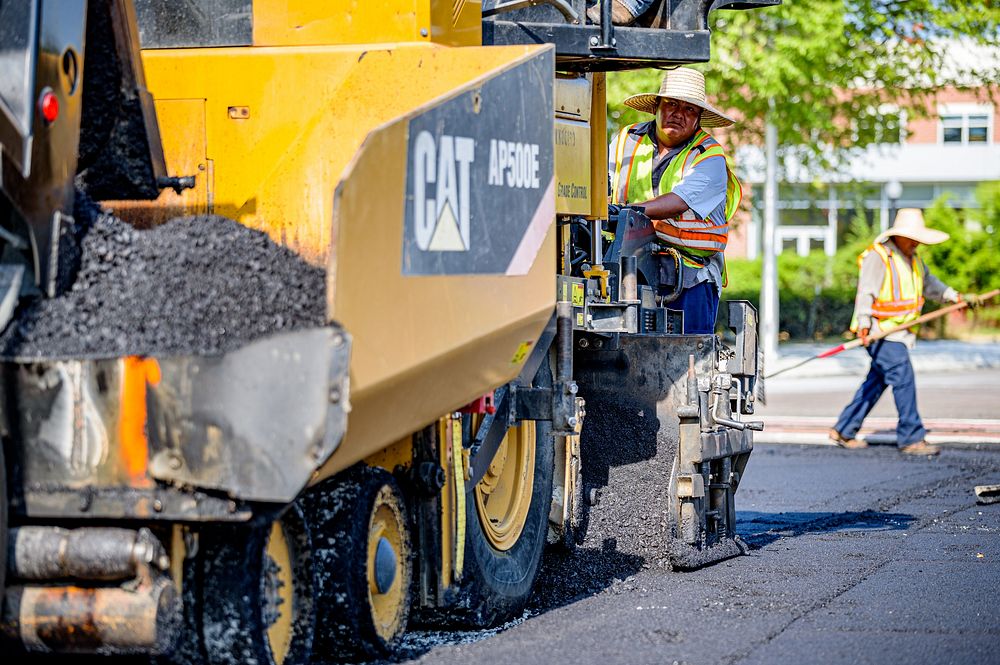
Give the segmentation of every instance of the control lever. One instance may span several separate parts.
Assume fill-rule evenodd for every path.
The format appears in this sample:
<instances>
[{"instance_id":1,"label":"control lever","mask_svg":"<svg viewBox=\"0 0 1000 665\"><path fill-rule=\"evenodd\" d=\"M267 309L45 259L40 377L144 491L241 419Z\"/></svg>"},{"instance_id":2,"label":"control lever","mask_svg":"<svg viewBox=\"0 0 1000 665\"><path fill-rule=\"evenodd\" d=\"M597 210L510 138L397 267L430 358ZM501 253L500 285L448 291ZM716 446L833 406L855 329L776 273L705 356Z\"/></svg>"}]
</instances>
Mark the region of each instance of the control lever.
<instances>
[{"instance_id":1,"label":"control lever","mask_svg":"<svg viewBox=\"0 0 1000 665\"><path fill-rule=\"evenodd\" d=\"M721 412L721 408L724 392L728 395L728 386L723 386L725 376L728 376L731 385L733 379L730 375L720 375L718 378L719 382L712 389L711 414L712 418L716 424L742 431L748 429L756 431L763 431L764 427L763 421L741 421L735 420Z\"/></svg>"}]
</instances>

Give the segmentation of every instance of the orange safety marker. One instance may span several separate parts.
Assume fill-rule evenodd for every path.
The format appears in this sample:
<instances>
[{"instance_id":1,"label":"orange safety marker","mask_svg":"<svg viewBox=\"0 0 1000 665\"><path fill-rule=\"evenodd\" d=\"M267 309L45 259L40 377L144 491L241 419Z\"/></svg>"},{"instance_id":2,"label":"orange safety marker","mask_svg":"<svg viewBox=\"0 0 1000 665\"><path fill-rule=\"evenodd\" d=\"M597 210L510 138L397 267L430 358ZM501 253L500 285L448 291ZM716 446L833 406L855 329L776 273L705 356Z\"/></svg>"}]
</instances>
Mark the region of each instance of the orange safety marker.
<instances>
[{"instance_id":1,"label":"orange safety marker","mask_svg":"<svg viewBox=\"0 0 1000 665\"><path fill-rule=\"evenodd\" d=\"M146 486L152 482L147 473L148 464L147 411L147 385L158 385L161 379L160 367L156 359L133 356L123 358L122 389L118 429L118 440L122 466L132 486Z\"/></svg>"}]
</instances>

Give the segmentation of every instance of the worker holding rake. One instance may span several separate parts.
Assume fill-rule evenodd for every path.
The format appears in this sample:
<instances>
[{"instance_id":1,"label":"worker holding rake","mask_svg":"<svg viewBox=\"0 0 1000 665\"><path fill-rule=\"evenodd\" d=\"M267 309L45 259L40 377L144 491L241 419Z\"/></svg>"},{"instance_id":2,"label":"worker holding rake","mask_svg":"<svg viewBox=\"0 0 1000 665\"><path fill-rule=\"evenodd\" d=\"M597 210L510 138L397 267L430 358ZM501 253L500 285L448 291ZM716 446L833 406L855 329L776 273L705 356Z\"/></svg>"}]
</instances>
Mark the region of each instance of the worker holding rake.
<instances>
[{"instance_id":1,"label":"worker holding rake","mask_svg":"<svg viewBox=\"0 0 1000 665\"><path fill-rule=\"evenodd\" d=\"M899 211L892 227L880 234L869 248L859 256L860 274L851 329L858 334L872 361L868 375L829 433L830 441L847 449L865 448L868 443L855 437L863 422L887 387L891 386L898 414L897 444L903 454L934 456L941 450L925 440L926 432L917 409L914 371L908 354L917 339L914 328L902 328L882 337L878 332L914 321L919 317L926 297L939 302L967 302L971 307L979 304L980 296L972 294L961 295L932 274L917 253L918 245L942 243L950 237L947 233L926 227L920 209L906 208ZM881 337L873 342L870 337L874 335Z\"/></svg>"}]
</instances>

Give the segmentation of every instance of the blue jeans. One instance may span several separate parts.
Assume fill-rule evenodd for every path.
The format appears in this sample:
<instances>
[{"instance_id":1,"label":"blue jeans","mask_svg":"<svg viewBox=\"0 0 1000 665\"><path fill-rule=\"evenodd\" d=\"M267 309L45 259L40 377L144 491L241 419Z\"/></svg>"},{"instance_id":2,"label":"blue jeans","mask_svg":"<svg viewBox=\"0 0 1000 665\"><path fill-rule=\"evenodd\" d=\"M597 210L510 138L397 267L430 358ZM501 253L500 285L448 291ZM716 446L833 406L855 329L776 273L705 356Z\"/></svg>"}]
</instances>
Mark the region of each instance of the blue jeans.
<instances>
[{"instance_id":1,"label":"blue jeans","mask_svg":"<svg viewBox=\"0 0 1000 665\"><path fill-rule=\"evenodd\" d=\"M684 311L683 328L683 334L713 334L715 330L715 325L719 301L719 293L711 282L705 281L683 290L678 299L666 306L672 309L679 309Z\"/></svg>"},{"instance_id":2,"label":"blue jeans","mask_svg":"<svg viewBox=\"0 0 1000 665\"><path fill-rule=\"evenodd\" d=\"M873 343L866 349L872 360L868 375L850 403L846 406L834 427L845 438L854 438L866 417L878 401L887 386L891 386L898 415L897 430L897 445L901 447L921 441L925 438L926 432L917 409L914 373L906 345L899 342L880 340Z\"/></svg>"}]
</instances>

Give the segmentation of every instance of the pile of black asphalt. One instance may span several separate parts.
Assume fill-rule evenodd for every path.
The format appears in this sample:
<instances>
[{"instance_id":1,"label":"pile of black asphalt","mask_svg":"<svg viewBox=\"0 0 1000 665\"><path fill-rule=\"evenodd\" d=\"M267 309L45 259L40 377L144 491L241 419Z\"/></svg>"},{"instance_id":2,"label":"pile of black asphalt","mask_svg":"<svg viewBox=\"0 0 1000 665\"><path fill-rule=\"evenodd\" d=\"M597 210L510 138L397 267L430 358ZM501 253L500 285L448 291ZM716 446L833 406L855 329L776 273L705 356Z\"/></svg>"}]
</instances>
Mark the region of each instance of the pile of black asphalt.
<instances>
[{"instance_id":1,"label":"pile of black asphalt","mask_svg":"<svg viewBox=\"0 0 1000 665\"><path fill-rule=\"evenodd\" d=\"M422 662L434 662L426 653L446 645L472 644L506 631L530 618L589 597L600 595L623 596L645 592L648 587L671 570L671 549L673 542L668 506L669 478L676 450L675 437L663 431L656 417L654 406L621 394L612 400L606 391L599 395L587 394L587 413L581 438L585 495L588 499L579 535L574 548L559 544L548 545L526 612L509 623L495 628L475 631L413 631L408 633L399 652L379 665L416 659Z\"/></svg>"},{"instance_id":2,"label":"pile of black asphalt","mask_svg":"<svg viewBox=\"0 0 1000 665\"><path fill-rule=\"evenodd\" d=\"M148 230L139 230L95 206L83 195L77 195L73 226L64 229L60 241L58 292L55 298L34 300L23 307L0 338L0 356L22 358L114 357L124 355L207 355L227 352L269 334L324 325L325 321L325 273L259 232L217 215L180 217Z\"/></svg>"},{"instance_id":3,"label":"pile of black asphalt","mask_svg":"<svg viewBox=\"0 0 1000 665\"><path fill-rule=\"evenodd\" d=\"M670 437L662 435L653 407L623 398L617 401L596 403L591 396L588 400L582 443L583 479L587 502L580 541L573 550L552 546L547 550L530 608L538 612L608 589L614 592L628 591L639 571L648 569L669 570L672 539L668 503L669 479L675 451Z\"/></svg>"}]
</instances>

